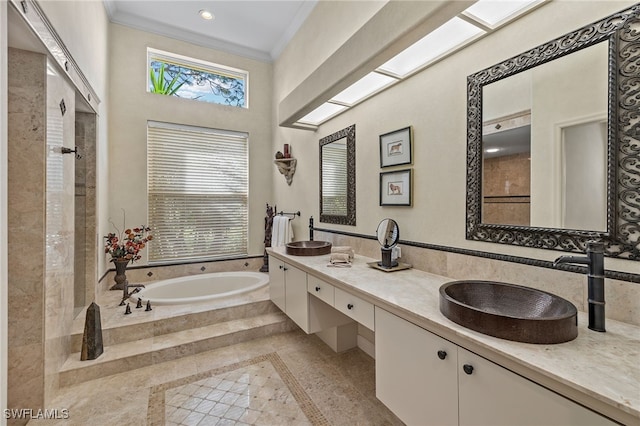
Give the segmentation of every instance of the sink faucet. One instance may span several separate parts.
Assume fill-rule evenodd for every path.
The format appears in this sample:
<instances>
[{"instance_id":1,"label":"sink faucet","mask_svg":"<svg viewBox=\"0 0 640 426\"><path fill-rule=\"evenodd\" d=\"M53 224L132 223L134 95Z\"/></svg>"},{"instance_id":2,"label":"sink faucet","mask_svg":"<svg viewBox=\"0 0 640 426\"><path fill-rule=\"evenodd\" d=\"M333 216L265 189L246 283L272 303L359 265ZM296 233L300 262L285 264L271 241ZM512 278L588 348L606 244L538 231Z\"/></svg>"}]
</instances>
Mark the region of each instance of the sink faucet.
<instances>
[{"instance_id":1,"label":"sink faucet","mask_svg":"<svg viewBox=\"0 0 640 426\"><path fill-rule=\"evenodd\" d=\"M588 267L588 309L589 323L588 328L595 331L605 332L605 306L604 283L604 245L600 242L587 242L587 256L561 256L554 261L554 267L562 263L569 263L586 264Z\"/></svg>"}]
</instances>

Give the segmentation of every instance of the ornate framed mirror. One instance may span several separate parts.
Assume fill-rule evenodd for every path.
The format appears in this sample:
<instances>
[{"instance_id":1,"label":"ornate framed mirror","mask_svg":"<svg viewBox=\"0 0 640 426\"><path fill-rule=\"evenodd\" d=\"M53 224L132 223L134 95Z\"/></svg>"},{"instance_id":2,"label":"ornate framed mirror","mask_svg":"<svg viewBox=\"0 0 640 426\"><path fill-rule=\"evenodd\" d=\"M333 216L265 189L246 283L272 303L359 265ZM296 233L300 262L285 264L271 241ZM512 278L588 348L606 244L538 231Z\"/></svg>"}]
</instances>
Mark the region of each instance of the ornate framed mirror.
<instances>
[{"instance_id":1,"label":"ornate framed mirror","mask_svg":"<svg viewBox=\"0 0 640 426\"><path fill-rule=\"evenodd\" d=\"M603 240L607 256L640 260L640 83L640 5L636 5L469 76L467 80L467 168L466 239L546 249L585 252L588 240Z\"/></svg>"},{"instance_id":2,"label":"ornate framed mirror","mask_svg":"<svg viewBox=\"0 0 640 426\"><path fill-rule=\"evenodd\" d=\"M355 124L350 126L319 140L320 150L320 222L356 226L355 160Z\"/></svg>"}]
</instances>

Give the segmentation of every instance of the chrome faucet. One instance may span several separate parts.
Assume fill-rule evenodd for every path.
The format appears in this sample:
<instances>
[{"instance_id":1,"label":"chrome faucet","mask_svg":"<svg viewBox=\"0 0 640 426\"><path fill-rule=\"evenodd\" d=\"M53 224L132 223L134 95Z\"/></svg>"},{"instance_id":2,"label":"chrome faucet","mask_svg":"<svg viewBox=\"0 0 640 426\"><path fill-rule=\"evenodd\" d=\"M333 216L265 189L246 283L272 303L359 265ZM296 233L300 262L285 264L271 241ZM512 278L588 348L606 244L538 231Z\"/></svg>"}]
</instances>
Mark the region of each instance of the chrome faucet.
<instances>
[{"instance_id":1,"label":"chrome faucet","mask_svg":"<svg viewBox=\"0 0 640 426\"><path fill-rule=\"evenodd\" d=\"M586 264L588 267L588 311L589 323L588 328L595 331L605 332L605 305L604 282L604 245L600 242L587 242L587 256L561 256L554 261L554 267L562 263L569 263Z\"/></svg>"}]
</instances>

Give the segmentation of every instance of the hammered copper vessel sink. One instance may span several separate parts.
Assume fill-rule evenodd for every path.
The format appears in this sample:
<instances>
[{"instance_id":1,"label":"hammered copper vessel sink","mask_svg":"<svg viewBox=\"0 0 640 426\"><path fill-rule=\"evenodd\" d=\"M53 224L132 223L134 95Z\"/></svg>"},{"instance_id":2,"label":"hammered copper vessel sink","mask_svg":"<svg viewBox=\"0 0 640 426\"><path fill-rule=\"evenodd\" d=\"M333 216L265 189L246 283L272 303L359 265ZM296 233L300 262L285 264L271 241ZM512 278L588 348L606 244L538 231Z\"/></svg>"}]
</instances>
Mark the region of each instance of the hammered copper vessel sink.
<instances>
[{"instance_id":1,"label":"hammered copper vessel sink","mask_svg":"<svg viewBox=\"0 0 640 426\"><path fill-rule=\"evenodd\" d=\"M551 344L567 342L576 338L578 334L577 325L577 309L572 303L560 297L544 291L512 284L488 281L465 280L446 283L440 287L440 310L445 317L458 324L481 333L513 341L540 344Z\"/></svg>"},{"instance_id":2,"label":"hammered copper vessel sink","mask_svg":"<svg viewBox=\"0 0 640 426\"><path fill-rule=\"evenodd\" d=\"M331 252L332 243L324 241L297 241L286 244L286 253L291 255L302 256L314 256L327 254Z\"/></svg>"}]
</instances>

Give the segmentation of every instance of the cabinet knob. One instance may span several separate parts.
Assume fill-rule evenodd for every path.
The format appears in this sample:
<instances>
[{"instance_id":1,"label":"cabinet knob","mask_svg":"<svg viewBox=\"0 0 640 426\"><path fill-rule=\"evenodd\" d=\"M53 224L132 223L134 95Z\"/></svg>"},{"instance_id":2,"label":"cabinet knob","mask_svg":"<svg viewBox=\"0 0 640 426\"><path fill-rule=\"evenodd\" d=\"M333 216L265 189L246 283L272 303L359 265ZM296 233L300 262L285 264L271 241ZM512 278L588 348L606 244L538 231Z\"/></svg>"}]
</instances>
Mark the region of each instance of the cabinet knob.
<instances>
[{"instance_id":1,"label":"cabinet knob","mask_svg":"<svg viewBox=\"0 0 640 426\"><path fill-rule=\"evenodd\" d=\"M348 304L347 307L350 311L354 306L353 304Z\"/></svg>"},{"instance_id":2,"label":"cabinet knob","mask_svg":"<svg viewBox=\"0 0 640 426\"><path fill-rule=\"evenodd\" d=\"M318 286L316 286L315 289L316 292L319 292L321 288Z\"/></svg>"},{"instance_id":3,"label":"cabinet knob","mask_svg":"<svg viewBox=\"0 0 640 426\"><path fill-rule=\"evenodd\" d=\"M279 269L282 269L280 270L284 269L284 266L283 265L279 265Z\"/></svg>"},{"instance_id":4,"label":"cabinet knob","mask_svg":"<svg viewBox=\"0 0 640 426\"><path fill-rule=\"evenodd\" d=\"M469 375L471 375L473 372L474 368L472 365L468 364L464 364L463 367L464 372Z\"/></svg>"},{"instance_id":5,"label":"cabinet knob","mask_svg":"<svg viewBox=\"0 0 640 426\"><path fill-rule=\"evenodd\" d=\"M439 359L444 360L447 356L447 352L443 350L439 350L437 353Z\"/></svg>"}]
</instances>

